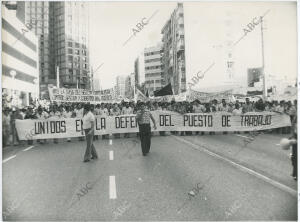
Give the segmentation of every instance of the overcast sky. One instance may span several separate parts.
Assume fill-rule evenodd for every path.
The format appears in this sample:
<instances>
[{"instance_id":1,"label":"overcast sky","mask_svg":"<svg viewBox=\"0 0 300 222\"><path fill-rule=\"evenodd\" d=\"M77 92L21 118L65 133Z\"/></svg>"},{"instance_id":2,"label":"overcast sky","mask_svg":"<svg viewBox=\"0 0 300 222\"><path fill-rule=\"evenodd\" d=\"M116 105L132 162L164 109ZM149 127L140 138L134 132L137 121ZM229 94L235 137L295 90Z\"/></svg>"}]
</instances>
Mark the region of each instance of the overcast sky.
<instances>
[{"instance_id":1,"label":"overcast sky","mask_svg":"<svg viewBox=\"0 0 300 222\"><path fill-rule=\"evenodd\" d=\"M281 78L295 79L297 75L297 35L296 2L248 2L243 3L233 2L184 2L185 38L186 73L188 82L198 71L207 69L214 61L215 65L205 74L203 79L199 82L198 87L216 86L227 80L226 71L226 55L228 51L226 41L230 40L235 42L244 35L243 29L256 17L262 16L265 12L270 11L264 18L265 28L264 32L265 54L265 71L268 75L272 75ZM99 78L103 89L111 87L115 84L116 75L127 75L134 72L134 61L143 51L145 47L153 46L161 41L161 29L176 7L177 2L89 2L90 12L90 51L91 63L94 68L104 63L95 76ZM245 86L247 79L247 68L258 67L262 64L260 24L250 32L234 47L232 52L235 63L234 80L239 84ZM157 12L145 27L128 41L123 47L123 45L133 33L132 29L144 18L148 18L157 11Z\"/></svg>"}]
</instances>

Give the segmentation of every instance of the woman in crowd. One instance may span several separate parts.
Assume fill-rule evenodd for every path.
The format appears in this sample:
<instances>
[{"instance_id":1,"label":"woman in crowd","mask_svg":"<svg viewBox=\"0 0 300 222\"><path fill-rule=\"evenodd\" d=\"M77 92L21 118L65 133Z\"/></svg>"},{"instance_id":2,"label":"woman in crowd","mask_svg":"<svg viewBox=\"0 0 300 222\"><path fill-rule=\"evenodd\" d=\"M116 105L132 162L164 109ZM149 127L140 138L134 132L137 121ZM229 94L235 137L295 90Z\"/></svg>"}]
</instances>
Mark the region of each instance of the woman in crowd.
<instances>
[{"instance_id":1,"label":"woman in crowd","mask_svg":"<svg viewBox=\"0 0 300 222\"><path fill-rule=\"evenodd\" d=\"M83 124L82 127L84 131L86 139L87 146L86 149L84 156L84 162L88 162L92 159L98 159L98 156L95 148L93 144L94 129L95 123L95 117L93 113L91 111L90 106L89 104L85 104L84 107L84 111L82 119Z\"/></svg>"}]
</instances>

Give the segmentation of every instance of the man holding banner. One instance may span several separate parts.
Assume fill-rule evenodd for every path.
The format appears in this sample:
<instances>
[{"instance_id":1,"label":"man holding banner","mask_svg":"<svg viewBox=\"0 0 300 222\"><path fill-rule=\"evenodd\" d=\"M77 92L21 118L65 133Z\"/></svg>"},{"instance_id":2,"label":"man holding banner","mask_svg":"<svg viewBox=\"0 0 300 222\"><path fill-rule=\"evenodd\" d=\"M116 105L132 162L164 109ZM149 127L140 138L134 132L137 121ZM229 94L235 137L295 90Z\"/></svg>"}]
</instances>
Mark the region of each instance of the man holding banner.
<instances>
[{"instance_id":1,"label":"man holding banner","mask_svg":"<svg viewBox=\"0 0 300 222\"><path fill-rule=\"evenodd\" d=\"M150 111L145 109L145 105L142 101L142 103L140 103L140 109L137 113L136 118L138 122L139 126L139 132L141 143L141 145L143 156L146 156L149 152L151 144L151 134L150 117L154 125L154 129L156 129L156 124L154 119Z\"/></svg>"}]
</instances>

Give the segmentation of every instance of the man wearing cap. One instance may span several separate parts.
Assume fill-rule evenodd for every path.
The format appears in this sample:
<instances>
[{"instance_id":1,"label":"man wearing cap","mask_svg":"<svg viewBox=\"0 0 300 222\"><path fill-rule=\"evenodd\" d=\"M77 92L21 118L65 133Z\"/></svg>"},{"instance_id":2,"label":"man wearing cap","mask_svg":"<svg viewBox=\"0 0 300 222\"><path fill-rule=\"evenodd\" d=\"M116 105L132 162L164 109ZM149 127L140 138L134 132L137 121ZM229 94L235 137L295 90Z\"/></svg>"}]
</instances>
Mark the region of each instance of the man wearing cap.
<instances>
[{"instance_id":1,"label":"man wearing cap","mask_svg":"<svg viewBox=\"0 0 300 222\"><path fill-rule=\"evenodd\" d=\"M150 111L145 109L145 105L142 101L140 104L140 110L138 110L136 117L137 120L139 125L139 132L141 143L141 145L143 156L146 156L149 152L151 144L151 132L150 119L151 119L154 125L154 129L156 129L156 124L154 119Z\"/></svg>"}]
</instances>

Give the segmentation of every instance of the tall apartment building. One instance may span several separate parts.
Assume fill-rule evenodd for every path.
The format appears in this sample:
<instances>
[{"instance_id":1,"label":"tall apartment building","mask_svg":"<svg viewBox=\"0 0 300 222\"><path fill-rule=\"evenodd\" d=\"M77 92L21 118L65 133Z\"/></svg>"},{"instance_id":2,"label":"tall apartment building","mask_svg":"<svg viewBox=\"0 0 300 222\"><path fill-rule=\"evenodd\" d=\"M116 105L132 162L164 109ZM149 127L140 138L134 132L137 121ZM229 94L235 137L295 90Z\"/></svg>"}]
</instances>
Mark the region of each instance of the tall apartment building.
<instances>
[{"instance_id":1,"label":"tall apartment building","mask_svg":"<svg viewBox=\"0 0 300 222\"><path fill-rule=\"evenodd\" d=\"M136 85L140 86L144 83L145 79L145 71L144 54L144 50L142 50L138 55L134 62L134 69L135 79Z\"/></svg>"},{"instance_id":2,"label":"tall apartment building","mask_svg":"<svg viewBox=\"0 0 300 222\"><path fill-rule=\"evenodd\" d=\"M140 83L140 76L139 78L140 74L139 60L139 56L138 59L137 57L134 63L134 67L135 81L135 85L139 85Z\"/></svg>"},{"instance_id":3,"label":"tall apartment building","mask_svg":"<svg viewBox=\"0 0 300 222\"><path fill-rule=\"evenodd\" d=\"M126 76L125 83L125 97L129 99L133 99L134 93L135 81L135 73L131 73L130 75Z\"/></svg>"},{"instance_id":4,"label":"tall apartment building","mask_svg":"<svg viewBox=\"0 0 300 222\"><path fill-rule=\"evenodd\" d=\"M145 87L146 91L148 90L149 95L152 95L155 90L158 90L162 88L165 84L165 82L163 78L163 72L162 55L163 49L161 43L156 46L147 48L144 49L145 73Z\"/></svg>"},{"instance_id":5,"label":"tall apartment building","mask_svg":"<svg viewBox=\"0 0 300 222\"><path fill-rule=\"evenodd\" d=\"M83 2L47 2L43 1L33 2L25 1L27 2L18 2L17 9L18 18L22 20L25 24L31 21L37 21L34 30L39 39L40 71L40 80L41 88L49 84L56 84L56 67L59 67L60 87L77 88L77 84L79 88L90 88L91 84L89 68L89 53L88 49L89 43L88 38L89 40L88 6Z\"/></svg>"},{"instance_id":6,"label":"tall apartment building","mask_svg":"<svg viewBox=\"0 0 300 222\"><path fill-rule=\"evenodd\" d=\"M116 98L123 98L125 97L126 87L126 82L127 76L123 75L120 75L116 77L116 85L115 90Z\"/></svg>"},{"instance_id":7,"label":"tall apartment building","mask_svg":"<svg viewBox=\"0 0 300 222\"><path fill-rule=\"evenodd\" d=\"M163 28L161 32L163 36L162 38L163 46L163 56L162 60L164 65L163 76L165 86L171 82L174 94L178 94L186 91L186 80L185 49L184 18L183 3L178 3L177 7L171 15L170 19L166 23Z\"/></svg>"},{"instance_id":8,"label":"tall apartment building","mask_svg":"<svg viewBox=\"0 0 300 222\"><path fill-rule=\"evenodd\" d=\"M32 102L39 97L39 67L38 44L38 39L33 32L28 29L16 16L16 11L7 9L14 9L13 5L9 4L9 8L2 4L1 6L2 14L2 76L1 80L2 84L2 99L3 105L21 107L29 105Z\"/></svg>"}]
</instances>

